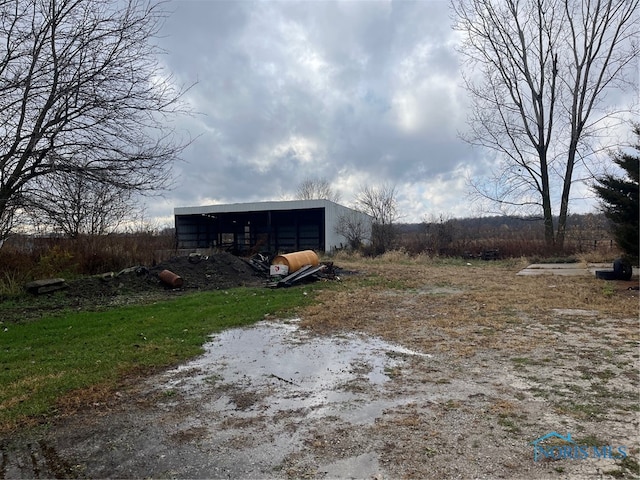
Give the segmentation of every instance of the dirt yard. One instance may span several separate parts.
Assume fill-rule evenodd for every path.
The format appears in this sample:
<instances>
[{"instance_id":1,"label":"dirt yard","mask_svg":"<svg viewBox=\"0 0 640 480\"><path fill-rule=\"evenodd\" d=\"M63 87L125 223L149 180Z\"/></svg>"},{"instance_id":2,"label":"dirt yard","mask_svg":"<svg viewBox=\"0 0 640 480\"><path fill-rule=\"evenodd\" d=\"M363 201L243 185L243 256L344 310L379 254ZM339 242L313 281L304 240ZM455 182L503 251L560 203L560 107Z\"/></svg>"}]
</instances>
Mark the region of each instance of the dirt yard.
<instances>
[{"instance_id":1,"label":"dirt yard","mask_svg":"<svg viewBox=\"0 0 640 480\"><path fill-rule=\"evenodd\" d=\"M321 292L319 304L302 312L299 319L268 319L249 329L231 330L213 338L202 358L147 379L131 379L119 392L70 416L63 416L53 425L16 434L2 443L2 478L142 478L525 478L639 478L640 328L637 277L630 282L608 282L589 277L515 276L524 263L414 261L399 254L376 260L338 258L334 262L350 273ZM197 278L217 277L212 263L191 264ZM247 269L235 284L257 280ZM109 284L124 292L126 283ZM194 277L184 285L198 284Z\"/></svg>"}]
</instances>

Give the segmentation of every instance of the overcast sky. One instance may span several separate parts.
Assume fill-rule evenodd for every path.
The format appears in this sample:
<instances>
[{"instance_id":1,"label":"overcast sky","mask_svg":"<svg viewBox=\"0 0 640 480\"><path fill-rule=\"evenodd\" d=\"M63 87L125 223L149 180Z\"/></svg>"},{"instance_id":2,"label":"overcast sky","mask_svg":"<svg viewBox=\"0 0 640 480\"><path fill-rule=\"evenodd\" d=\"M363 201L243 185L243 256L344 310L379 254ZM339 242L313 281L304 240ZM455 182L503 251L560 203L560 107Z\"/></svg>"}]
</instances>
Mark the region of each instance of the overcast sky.
<instances>
[{"instance_id":1,"label":"overcast sky","mask_svg":"<svg viewBox=\"0 0 640 480\"><path fill-rule=\"evenodd\" d=\"M173 207L289 199L303 180L324 177L341 196L341 203L351 205L355 194L362 185L396 185L402 221L417 222L428 216L466 217L480 214L467 195L466 175L477 175L486 170L485 152L472 149L457 136L465 127L467 94L463 91L448 2L436 0L409 1L281 2L178 0L168 5L173 11L162 31L161 44L169 53L161 59L180 84L196 83L186 98L198 114L179 124L197 139L183 152L184 163L176 165L176 187L162 198L148 201L148 214L172 219Z\"/></svg>"}]
</instances>

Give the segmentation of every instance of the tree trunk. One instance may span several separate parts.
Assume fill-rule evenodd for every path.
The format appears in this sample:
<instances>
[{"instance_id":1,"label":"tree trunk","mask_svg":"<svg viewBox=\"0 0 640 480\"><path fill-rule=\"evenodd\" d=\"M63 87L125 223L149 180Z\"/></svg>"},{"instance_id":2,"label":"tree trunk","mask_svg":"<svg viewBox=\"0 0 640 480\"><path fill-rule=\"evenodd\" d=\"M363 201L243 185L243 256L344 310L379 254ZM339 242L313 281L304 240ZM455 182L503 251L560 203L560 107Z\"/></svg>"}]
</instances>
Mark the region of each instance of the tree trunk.
<instances>
[{"instance_id":1,"label":"tree trunk","mask_svg":"<svg viewBox=\"0 0 640 480\"><path fill-rule=\"evenodd\" d=\"M553 217L552 212L551 203L548 192L543 196L543 209L544 229L545 243L548 248L554 248L555 244L554 233Z\"/></svg>"},{"instance_id":2,"label":"tree trunk","mask_svg":"<svg viewBox=\"0 0 640 480\"><path fill-rule=\"evenodd\" d=\"M9 202L10 194L6 188L0 188L0 240L1 242L9 232L11 225L11 217L9 209Z\"/></svg>"},{"instance_id":3,"label":"tree trunk","mask_svg":"<svg viewBox=\"0 0 640 480\"><path fill-rule=\"evenodd\" d=\"M544 231L545 241L547 248L554 248L554 230L549 179L547 162L544 153L540 153L541 182L541 189L540 193L542 198L542 204L544 224Z\"/></svg>"},{"instance_id":4,"label":"tree trunk","mask_svg":"<svg viewBox=\"0 0 640 480\"><path fill-rule=\"evenodd\" d=\"M573 170L575 162L575 158L577 149L577 141L575 135L570 144L563 185L558 223L556 237L556 246L560 249L564 248L564 243L566 230L571 184L572 184Z\"/></svg>"}]
</instances>

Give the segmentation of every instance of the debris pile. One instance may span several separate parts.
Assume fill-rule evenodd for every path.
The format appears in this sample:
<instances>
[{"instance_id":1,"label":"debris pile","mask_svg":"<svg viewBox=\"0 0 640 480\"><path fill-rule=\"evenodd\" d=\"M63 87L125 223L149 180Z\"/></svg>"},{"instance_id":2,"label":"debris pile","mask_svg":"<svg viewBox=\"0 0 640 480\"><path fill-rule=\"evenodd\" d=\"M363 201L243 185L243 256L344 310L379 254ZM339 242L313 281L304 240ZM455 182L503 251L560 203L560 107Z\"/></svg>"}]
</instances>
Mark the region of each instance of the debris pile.
<instances>
[{"instance_id":1,"label":"debris pile","mask_svg":"<svg viewBox=\"0 0 640 480\"><path fill-rule=\"evenodd\" d=\"M277 268L277 274L272 275L272 257L257 255L249 259L243 259L226 252L219 252L209 255L193 254L173 258L152 267L140 266L133 266L117 272L110 272L69 281L61 278L36 280L24 286L32 294L44 294L63 289L66 296L81 299L96 299L121 295L133 295L166 290L177 291L225 289L242 286L255 287L259 286L276 287L287 287L299 282L323 279L337 279L332 263L309 265L303 265L293 272L285 268Z\"/></svg>"},{"instance_id":2,"label":"debris pile","mask_svg":"<svg viewBox=\"0 0 640 480\"><path fill-rule=\"evenodd\" d=\"M487 261L497 260L501 257L499 249L491 249L489 250L484 250L478 254L475 254L469 251L465 251L463 254L463 259L479 259Z\"/></svg>"},{"instance_id":3,"label":"debris pile","mask_svg":"<svg viewBox=\"0 0 640 480\"><path fill-rule=\"evenodd\" d=\"M332 262L328 262L320 264L315 253L311 255L306 251L286 255L282 255L272 258L260 254L253 257L249 260L249 264L258 272L264 275L268 275L269 280L265 285L270 288L289 287L296 283L304 281L321 280L335 280L339 279L336 273L336 269ZM304 263L300 261L301 258L310 263ZM289 259L288 255L295 257ZM296 256L298 254L304 254Z\"/></svg>"}]
</instances>

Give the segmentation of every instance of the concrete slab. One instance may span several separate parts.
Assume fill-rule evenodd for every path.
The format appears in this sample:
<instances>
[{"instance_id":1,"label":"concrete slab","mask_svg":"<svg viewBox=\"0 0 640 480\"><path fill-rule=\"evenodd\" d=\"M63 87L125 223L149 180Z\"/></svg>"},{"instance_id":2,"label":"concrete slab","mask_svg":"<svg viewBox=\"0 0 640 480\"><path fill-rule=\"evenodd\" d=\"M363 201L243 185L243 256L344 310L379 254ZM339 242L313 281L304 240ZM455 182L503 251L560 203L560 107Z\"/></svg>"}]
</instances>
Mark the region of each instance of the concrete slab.
<instances>
[{"instance_id":1,"label":"concrete slab","mask_svg":"<svg viewBox=\"0 0 640 480\"><path fill-rule=\"evenodd\" d=\"M585 275L589 274L588 267L586 264L580 263L574 263L570 264L532 264L516 274L522 276L545 275L555 275L570 276Z\"/></svg>"},{"instance_id":2,"label":"concrete slab","mask_svg":"<svg viewBox=\"0 0 640 480\"><path fill-rule=\"evenodd\" d=\"M515 275L524 276L544 275L567 276L581 276L588 275L593 276L597 270L613 270L613 262L608 263L573 263L555 264L551 263L547 264L532 264L520 271ZM638 276L639 272L638 268L633 267L633 276Z\"/></svg>"},{"instance_id":3,"label":"concrete slab","mask_svg":"<svg viewBox=\"0 0 640 480\"><path fill-rule=\"evenodd\" d=\"M574 309L561 309L555 308L557 309L552 309L552 312L557 315L568 316L580 316L595 317L598 315L598 311L594 310Z\"/></svg>"}]
</instances>

